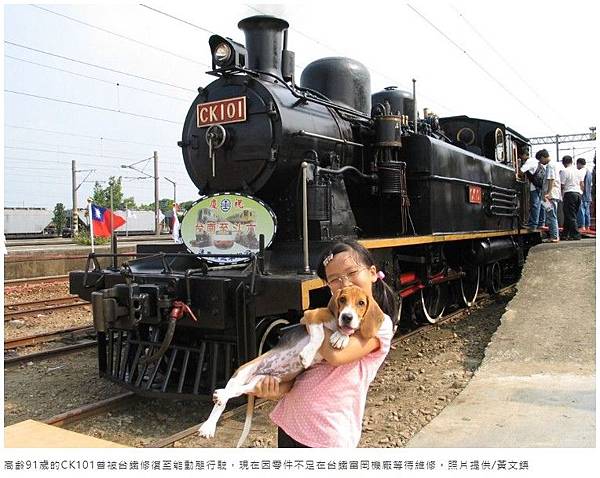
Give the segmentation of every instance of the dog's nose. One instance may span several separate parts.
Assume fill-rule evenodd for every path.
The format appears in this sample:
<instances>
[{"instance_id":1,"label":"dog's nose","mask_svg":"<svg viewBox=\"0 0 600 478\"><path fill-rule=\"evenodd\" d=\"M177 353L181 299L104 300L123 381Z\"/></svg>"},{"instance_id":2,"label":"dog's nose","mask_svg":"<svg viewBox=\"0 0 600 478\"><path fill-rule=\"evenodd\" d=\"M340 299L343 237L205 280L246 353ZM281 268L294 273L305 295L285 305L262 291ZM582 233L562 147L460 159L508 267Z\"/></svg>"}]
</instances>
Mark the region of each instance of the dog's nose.
<instances>
[{"instance_id":1,"label":"dog's nose","mask_svg":"<svg viewBox=\"0 0 600 478\"><path fill-rule=\"evenodd\" d=\"M353 318L352 314L348 313L343 313L340 318L341 318L342 323L347 324L351 322Z\"/></svg>"}]
</instances>

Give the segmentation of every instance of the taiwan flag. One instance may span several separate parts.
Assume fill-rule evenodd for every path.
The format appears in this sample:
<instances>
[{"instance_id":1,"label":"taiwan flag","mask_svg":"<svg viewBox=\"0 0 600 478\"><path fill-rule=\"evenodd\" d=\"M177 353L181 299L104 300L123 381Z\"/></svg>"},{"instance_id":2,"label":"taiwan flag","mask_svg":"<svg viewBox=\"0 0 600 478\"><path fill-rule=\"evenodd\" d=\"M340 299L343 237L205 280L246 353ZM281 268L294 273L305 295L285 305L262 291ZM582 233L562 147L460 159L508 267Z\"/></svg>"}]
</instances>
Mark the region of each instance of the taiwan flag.
<instances>
[{"instance_id":1,"label":"taiwan flag","mask_svg":"<svg viewBox=\"0 0 600 478\"><path fill-rule=\"evenodd\" d=\"M112 213L111 210L103 207L92 204L91 207L91 211L93 223L93 235L99 237L111 237L111 218L112 220L112 229L113 231L123 225L127 221L119 216Z\"/></svg>"}]
</instances>

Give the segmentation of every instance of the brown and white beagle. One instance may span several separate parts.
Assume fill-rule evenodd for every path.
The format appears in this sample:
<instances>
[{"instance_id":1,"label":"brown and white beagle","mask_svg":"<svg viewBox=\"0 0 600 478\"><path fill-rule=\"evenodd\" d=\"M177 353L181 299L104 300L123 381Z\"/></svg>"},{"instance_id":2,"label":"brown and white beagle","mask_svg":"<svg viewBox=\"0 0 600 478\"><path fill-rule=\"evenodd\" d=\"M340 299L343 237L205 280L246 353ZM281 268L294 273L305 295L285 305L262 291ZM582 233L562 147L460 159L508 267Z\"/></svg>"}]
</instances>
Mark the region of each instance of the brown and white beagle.
<instances>
[{"instance_id":1,"label":"brown and white beagle","mask_svg":"<svg viewBox=\"0 0 600 478\"><path fill-rule=\"evenodd\" d=\"M239 367L223 389L215 390L213 396L214 406L208 418L199 428L200 437L210 438L214 436L218 420L223 412L229 399L251 392L263 377L269 375L282 382L290 381L307 368L323 359L318 352L324 338L324 326L334 331L330 338L330 343L334 348L341 349L347 346L351 336L358 330L363 338L371 338L376 335L384 319L384 315L376 301L357 286L349 286L338 290L332 297L327 307L306 311L301 321L306 327L295 327L286 332L275 347L249 362ZM252 406L249 410L246 422L250 423Z\"/></svg>"},{"instance_id":2,"label":"brown and white beagle","mask_svg":"<svg viewBox=\"0 0 600 478\"><path fill-rule=\"evenodd\" d=\"M360 288L356 286L348 286L338 290L331 298L327 308L322 308L306 311L300 322L306 325L311 338L309 343L303 350L300 355L303 365L307 368L313 363L317 352L324 339L323 325L333 331L329 342L334 348L341 349L346 347L352 334L359 330L362 337L366 339L374 337L381 326L384 316L377 302Z\"/></svg>"}]
</instances>

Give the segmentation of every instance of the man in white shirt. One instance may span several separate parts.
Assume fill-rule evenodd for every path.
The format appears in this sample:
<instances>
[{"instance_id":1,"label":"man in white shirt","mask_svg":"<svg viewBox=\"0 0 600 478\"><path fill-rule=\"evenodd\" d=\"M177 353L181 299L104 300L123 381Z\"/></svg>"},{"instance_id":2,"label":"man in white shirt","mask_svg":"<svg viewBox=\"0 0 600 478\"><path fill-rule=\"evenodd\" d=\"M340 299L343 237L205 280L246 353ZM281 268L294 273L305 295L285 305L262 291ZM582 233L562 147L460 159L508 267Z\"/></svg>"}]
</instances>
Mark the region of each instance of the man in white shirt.
<instances>
[{"instance_id":1,"label":"man in white shirt","mask_svg":"<svg viewBox=\"0 0 600 478\"><path fill-rule=\"evenodd\" d=\"M538 169L544 167L549 161L549 153L544 149L537 152L535 158L529 158L529 154L527 150L522 150L519 154L521 161L525 161L519 170L526 175L530 184L529 188L530 192L529 217L526 225L529 229L534 230L543 227L545 220L545 212L541 205L541 196L543 184L535 185L532 180Z\"/></svg>"},{"instance_id":2,"label":"man in white shirt","mask_svg":"<svg viewBox=\"0 0 600 478\"><path fill-rule=\"evenodd\" d=\"M558 217L557 213L559 200L561 199L561 184L558 169L558 162L549 162L546 166L546 179L543 192L543 206L546 211L546 217L549 229L549 238L547 242L555 243L559 241Z\"/></svg>"},{"instance_id":3,"label":"man in white shirt","mask_svg":"<svg viewBox=\"0 0 600 478\"><path fill-rule=\"evenodd\" d=\"M564 169L560 171L560 178L563 196L564 228L563 232L565 240L578 240L582 238L577 228L577 214L580 208L583 186L583 182L580 174L573 164L572 156L567 155L562 158Z\"/></svg>"}]
</instances>

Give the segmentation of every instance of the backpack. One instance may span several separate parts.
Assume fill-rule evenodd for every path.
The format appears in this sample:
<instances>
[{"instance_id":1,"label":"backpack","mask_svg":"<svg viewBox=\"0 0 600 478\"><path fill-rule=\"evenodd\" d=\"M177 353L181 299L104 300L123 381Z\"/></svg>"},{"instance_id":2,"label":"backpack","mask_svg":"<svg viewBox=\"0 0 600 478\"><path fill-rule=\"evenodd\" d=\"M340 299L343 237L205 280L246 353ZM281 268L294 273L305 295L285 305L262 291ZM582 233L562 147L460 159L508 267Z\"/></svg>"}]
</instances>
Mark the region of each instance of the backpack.
<instances>
[{"instance_id":1,"label":"backpack","mask_svg":"<svg viewBox=\"0 0 600 478\"><path fill-rule=\"evenodd\" d=\"M536 188L541 189L543 186L545 179L545 175L546 175L544 167L540 163L535 172L531 174L528 170L526 173L529 180Z\"/></svg>"}]
</instances>

